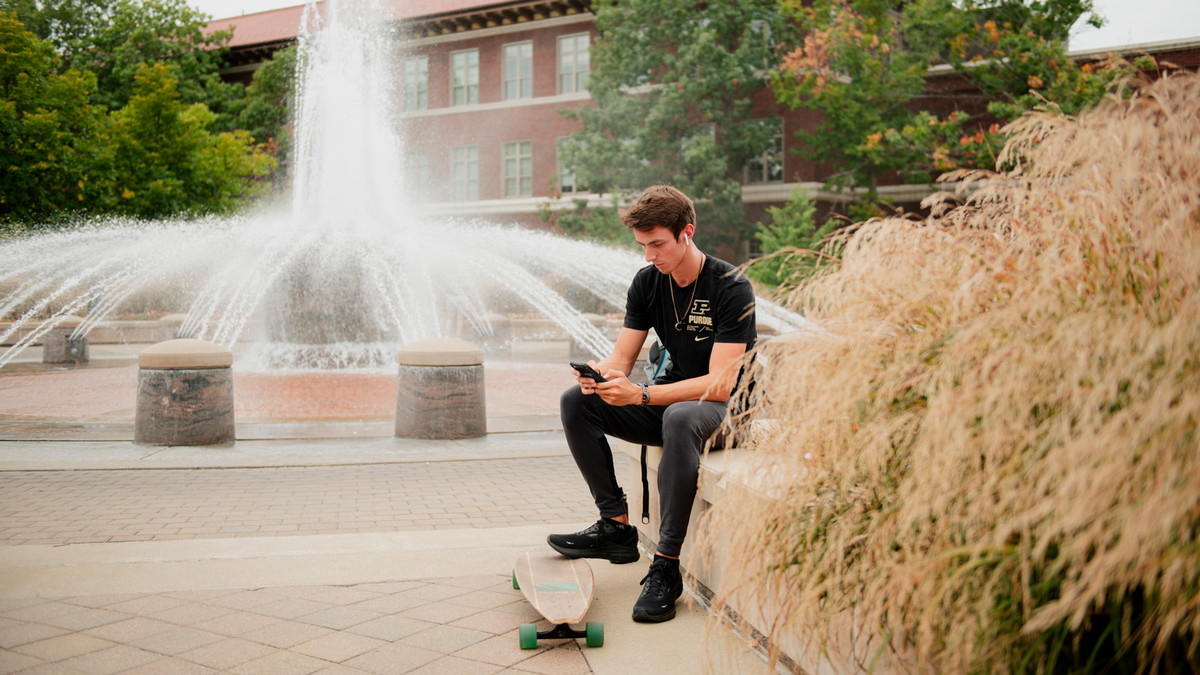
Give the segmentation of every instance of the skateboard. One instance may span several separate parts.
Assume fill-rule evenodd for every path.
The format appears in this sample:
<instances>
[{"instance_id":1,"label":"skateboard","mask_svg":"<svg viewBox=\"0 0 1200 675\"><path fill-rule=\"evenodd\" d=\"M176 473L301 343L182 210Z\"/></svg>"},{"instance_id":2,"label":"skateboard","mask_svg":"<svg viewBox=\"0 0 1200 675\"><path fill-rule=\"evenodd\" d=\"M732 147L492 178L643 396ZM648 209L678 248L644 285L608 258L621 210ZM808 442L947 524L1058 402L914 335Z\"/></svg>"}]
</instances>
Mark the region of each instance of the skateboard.
<instances>
[{"instance_id":1,"label":"skateboard","mask_svg":"<svg viewBox=\"0 0 1200 675\"><path fill-rule=\"evenodd\" d=\"M540 548L522 553L515 563L513 574L513 587L520 590L535 610L554 626L550 631L538 632L536 624L521 624L519 628L519 642L522 649L535 649L539 640L546 639L585 638L587 647L601 647L604 641L603 622L587 622L584 630L574 630L570 625L580 623L589 608L593 597L594 583L592 569L585 560L568 558L551 550Z\"/></svg>"}]
</instances>

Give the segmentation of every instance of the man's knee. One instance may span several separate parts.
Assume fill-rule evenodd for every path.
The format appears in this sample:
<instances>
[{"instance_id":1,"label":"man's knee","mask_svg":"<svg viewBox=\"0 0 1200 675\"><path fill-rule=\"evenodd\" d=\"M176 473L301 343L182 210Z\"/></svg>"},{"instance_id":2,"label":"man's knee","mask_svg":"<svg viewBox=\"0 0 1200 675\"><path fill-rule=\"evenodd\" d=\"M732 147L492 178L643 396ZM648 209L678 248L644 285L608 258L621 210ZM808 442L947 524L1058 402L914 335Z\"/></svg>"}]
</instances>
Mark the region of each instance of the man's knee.
<instances>
[{"instance_id":1,"label":"man's knee","mask_svg":"<svg viewBox=\"0 0 1200 675\"><path fill-rule=\"evenodd\" d=\"M587 414L590 407L600 400L598 396L583 393L579 386L575 385L567 389L560 397L560 417L565 424L578 420L582 420Z\"/></svg>"},{"instance_id":2,"label":"man's knee","mask_svg":"<svg viewBox=\"0 0 1200 675\"><path fill-rule=\"evenodd\" d=\"M569 410L574 410L579 409L582 405L582 400L583 395L579 386L572 386L563 392L560 398L560 408L564 413Z\"/></svg>"},{"instance_id":3,"label":"man's knee","mask_svg":"<svg viewBox=\"0 0 1200 675\"><path fill-rule=\"evenodd\" d=\"M666 410L663 417L663 432L664 438L690 438L702 442L716 430L723 415L723 408L719 410L710 405L693 401L671 404Z\"/></svg>"}]
</instances>

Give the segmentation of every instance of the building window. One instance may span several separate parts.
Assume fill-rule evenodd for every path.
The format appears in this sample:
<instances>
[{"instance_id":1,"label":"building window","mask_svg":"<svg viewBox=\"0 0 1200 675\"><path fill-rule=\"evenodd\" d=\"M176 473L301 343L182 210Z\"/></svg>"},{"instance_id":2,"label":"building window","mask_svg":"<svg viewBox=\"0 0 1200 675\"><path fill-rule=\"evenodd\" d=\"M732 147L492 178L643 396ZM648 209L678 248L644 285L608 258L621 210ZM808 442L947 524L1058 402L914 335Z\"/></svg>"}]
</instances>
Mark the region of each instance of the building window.
<instances>
[{"instance_id":1,"label":"building window","mask_svg":"<svg viewBox=\"0 0 1200 675\"><path fill-rule=\"evenodd\" d=\"M479 54L477 49L455 52L451 53L451 105L461 105L478 103L479 70Z\"/></svg>"},{"instance_id":2,"label":"building window","mask_svg":"<svg viewBox=\"0 0 1200 675\"><path fill-rule=\"evenodd\" d=\"M462 146L452 148L451 176L452 196L453 201L466 201L479 199L479 152L477 146Z\"/></svg>"},{"instance_id":3,"label":"building window","mask_svg":"<svg viewBox=\"0 0 1200 675\"><path fill-rule=\"evenodd\" d=\"M532 196L532 162L531 141L507 142L503 147L503 167L504 197L510 197Z\"/></svg>"},{"instance_id":4,"label":"building window","mask_svg":"<svg viewBox=\"0 0 1200 675\"><path fill-rule=\"evenodd\" d=\"M564 194L568 193L585 192L586 188L580 182L572 167L566 165L562 157L562 147L569 139L569 137L558 137L556 145L556 153L557 171L559 191Z\"/></svg>"},{"instance_id":5,"label":"building window","mask_svg":"<svg viewBox=\"0 0 1200 675\"><path fill-rule=\"evenodd\" d=\"M524 42L506 45L502 48L503 68L503 99L508 100L532 97L533 55L533 42Z\"/></svg>"},{"instance_id":6,"label":"building window","mask_svg":"<svg viewBox=\"0 0 1200 675\"><path fill-rule=\"evenodd\" d=\"M426 200L431 182L429 156L428 151L423 148L411 148L404 153L404 161L405 173L404 178L406 193L410 200L419 202Z\"/></svg>"},{"instance_id":7,"label":"building window","mask_svg":"<svg viewBox=\"0 0 1200 675\"><path fill-rule=\"evenodd\" d=\"M404 99L404 110L422 110L428 108L428 56L419 56L406 59L403 67Z\"/></svg>"},{"instance_id":8,"label":"building window","mask_svg":"<svg viewBox=\"0 0 1200 675\"><path fill-rule=\"evenodd\" d=\"M716 128L715 123L701 123L693 126L689 135L683 136L680 140L680 152L686 154L690 146L694 143L701 142L711 144L716 143ZM699 147L706 147L703 144Z\"/></svg>"},{"instance_id":9,"label":"building window","mask_svg":"<svg viewBox=\"0 0 1200 675\"><path fill-rule=\"evenodd\" d=\"M558 39L558 93L563 94L585 91L588 74L590 68L589 55L589 33L564 36Z\"/></svg>"},{"instance_id":10,"label":"building window","mask_svg":"<svg viewBox=\"0 0 1200 675\"><path fill-rule=\"evenodd\" d=\"M766 120L758 120L760 124L769 126L772 133L767 145L763 152L749 161L745 169L745 184L784 182L784 157L783 126L780 117Z\"/></svg>"}]
</instances>

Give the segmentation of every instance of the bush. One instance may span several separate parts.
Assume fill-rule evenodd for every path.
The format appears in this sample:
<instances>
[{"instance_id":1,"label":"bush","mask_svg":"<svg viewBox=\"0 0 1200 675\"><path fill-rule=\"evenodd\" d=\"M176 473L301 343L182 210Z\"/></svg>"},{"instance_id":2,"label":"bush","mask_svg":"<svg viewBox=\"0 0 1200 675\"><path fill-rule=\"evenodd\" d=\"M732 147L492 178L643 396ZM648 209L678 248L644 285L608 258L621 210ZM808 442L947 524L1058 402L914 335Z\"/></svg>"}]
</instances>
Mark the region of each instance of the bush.
<instances>
[{"instance_id":1,"label":"bush","mask_svg":"<svg viewBox=\"0 0 1200 675\"><path fill-rule=\"evenodd\" d=\"M784 207L767 207L771 222L756 224L755 238L759 240L763 257L754 260L746 269L747 276L760 284L775 288L780 287L785 290L796 285L811 275L825 262L836 259L839 247L835 244L817 250L837 228L837 220L830 219L818 229L815 222L816 205L801 189L796 188Z\"/></svg>"},{"instance_id":2,"label":"bush","mask_svg":"<svg viewBox=\"0 0 1200 675\"><path fill-rule=\"evenodd\" d=\"M935 214L922 222L888 219L865 224L848 238L840 268L802 285L788 303L824 328L824 333L771 341L772 367L760 380L779 429L755 455L771 476L783 476L770 500L746 496L720 503L706 526L739 555L723 574L715 605L738 595L783 603L764 623L773 641L800 636L816 657L851 658L864 667L885 656L896 667L927 672L1180 671L1200 667L1200 547L1196 538L1200 509L1200 333L1200 76L1190 74L1156 81L1127 100L1114 99L1076 119L1045 110L1014 121L1003 160L1018 168L1006 175L966 174L950 177L978 188L962 204L946 197L929 204Z\"/></svg>"}]
</instances>

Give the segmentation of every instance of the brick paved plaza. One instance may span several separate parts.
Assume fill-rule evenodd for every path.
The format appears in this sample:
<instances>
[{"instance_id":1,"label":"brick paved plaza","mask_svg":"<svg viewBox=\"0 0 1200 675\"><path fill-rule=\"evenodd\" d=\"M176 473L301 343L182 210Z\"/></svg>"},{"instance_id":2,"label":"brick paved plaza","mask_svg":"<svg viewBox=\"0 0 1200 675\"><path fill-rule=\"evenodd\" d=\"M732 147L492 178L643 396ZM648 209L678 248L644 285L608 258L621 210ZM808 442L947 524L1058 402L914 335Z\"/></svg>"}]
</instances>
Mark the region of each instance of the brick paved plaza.
<instances>
[{"instance_id":1,"label":"brick paved plaza","mask_svg":"<svg viewBox=\"0 0 1200 675\"><path fill-rule=\"evenodd\" d=\"M540 545L548 532L576 529L594 519L594 507L566 449L556 417L558 393L571 381L552 364L502 363L487 370L489 436L465 441L408 441L391 437L395 379L386 375L289 376L237 375L235 387L239 441L222 448L155 448L130 444L137 368L102 363L90 368L44 372L31 365L0 375L0 672L109 673L392 673L573 673L700 672L718 640L704 640L704 610L692 603L668 624L646 626L628 620L647 562L621 566L596 562L597 594L588 619L605 621L606 646L591 650L574 641L555 641L530 651L518 649L517 624L538 619L511 582L511 562L522 549ZM765 673L765 665L742 649L709 669Z\"/></svg>"}]
</instances>

